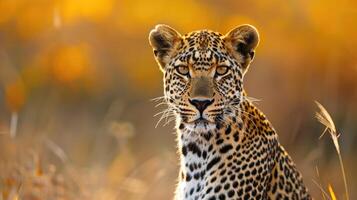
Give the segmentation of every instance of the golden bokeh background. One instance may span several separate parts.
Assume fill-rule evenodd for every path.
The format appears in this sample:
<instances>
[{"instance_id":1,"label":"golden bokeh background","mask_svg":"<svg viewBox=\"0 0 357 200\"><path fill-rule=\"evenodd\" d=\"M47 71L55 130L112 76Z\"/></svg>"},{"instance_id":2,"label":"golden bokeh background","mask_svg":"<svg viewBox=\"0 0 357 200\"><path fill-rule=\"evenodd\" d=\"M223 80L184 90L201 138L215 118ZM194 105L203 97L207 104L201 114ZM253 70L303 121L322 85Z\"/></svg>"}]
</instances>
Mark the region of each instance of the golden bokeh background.
<instances>
[{"instance_id":1,"label":"golden bokeh background","mask_svg":"<svg viewBox=\"0 0 357 200\"><path fill-rule=\"evenodd\" d=\"M154 59L147 39L149 31L158 23L165 23L184 33L200 29L210 29L224 33L238 25L246 23L252 24L260 31L261 39L254 61L245 79L245 87L249 95L262 100L258 104L272 122L279 134L281 142L286 147L302 172L306 183L317 200L323 197L315 181L327 190L327 184L332 185L339 200L344 198L344 190L337 158L332 142L327 135L319 140L319 136L324 128L314 118L315 107L314 100L321 102L330 112L341 135L339 139L348 179L351 199L357 198L357 174L356 167L357 139L357 2L350 0L292 0L248 1L226 0L185 0L175 1L151 0L0 0L0 193L0 199L98 199L171 199L175 188L178 162L175 145L174 123L155 125L159 118L152 116L164 108L156 108L151 99L162 95L162 75Z\"/></svg>"}]
</instances>

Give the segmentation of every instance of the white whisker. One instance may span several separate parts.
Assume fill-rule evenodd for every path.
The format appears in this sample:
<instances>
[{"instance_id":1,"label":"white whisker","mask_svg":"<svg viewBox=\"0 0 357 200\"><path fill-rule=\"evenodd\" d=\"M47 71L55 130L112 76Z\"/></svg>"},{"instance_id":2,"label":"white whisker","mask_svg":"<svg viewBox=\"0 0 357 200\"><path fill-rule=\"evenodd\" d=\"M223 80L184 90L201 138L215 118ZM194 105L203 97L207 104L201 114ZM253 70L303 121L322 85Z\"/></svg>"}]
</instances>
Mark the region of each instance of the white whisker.
<instances>
[{"instance_id":1,"label":"white whisker","mask_svg":"<svg viewBox=\"0 0 357 200\"><path fill-rule=\"evenodd\" d=\"M155 105L155 107L158 107L162 105L167 105L169 104L165 101L163 102L161 102Z\"/></svg>"},{"instance_id":2,"label":"white whisker","mask_svg":"<svg viewBox=\"0 0 357 200\"><path fill-rule=\"evenodd\" d=\"M156 101L165 100L165 96L161 96L154 98L150 99L150 101Z\"/></svg>"}]
</instances>

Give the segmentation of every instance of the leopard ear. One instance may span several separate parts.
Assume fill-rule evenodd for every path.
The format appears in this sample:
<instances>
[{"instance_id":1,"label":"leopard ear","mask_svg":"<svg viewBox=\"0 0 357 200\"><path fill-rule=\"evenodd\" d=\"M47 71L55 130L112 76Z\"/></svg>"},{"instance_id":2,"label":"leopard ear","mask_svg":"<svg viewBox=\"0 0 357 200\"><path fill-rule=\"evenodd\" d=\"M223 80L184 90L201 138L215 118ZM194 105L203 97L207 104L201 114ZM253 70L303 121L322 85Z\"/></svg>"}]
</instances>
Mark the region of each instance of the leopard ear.
<instances>
[{"instance_id":1,"label":"leopard ear","mask_svg":"<svg viewBox=\"0 0 357 200\"><path fill-rule=\"evenodd\" d=\"M154 29L150 31L149 37L149 41L151 46L152 46L155 57L161 68L164 71L166 65L170 60L170 59L181 40L181 35L175 30L169 26L168 25L158 24L160 25L156 25Z\"/></svg>"},{"instance_id":2,"label":"leopard ear","mask_svg":"<svg viewBox=\"0 0 357 200\"><path fill-rule=\"evenodd\" d=\"M244 71L242 72L244 73L246 72L251 61L253 60L255 52L255 48L256 48L259 42L259 34L256 28L250 25L245 24L247 25L242 25L235 28L230 31L225 35L224 39L226 44L228 48L237 60L241 65Z\"/></svg>"}]
</instances>

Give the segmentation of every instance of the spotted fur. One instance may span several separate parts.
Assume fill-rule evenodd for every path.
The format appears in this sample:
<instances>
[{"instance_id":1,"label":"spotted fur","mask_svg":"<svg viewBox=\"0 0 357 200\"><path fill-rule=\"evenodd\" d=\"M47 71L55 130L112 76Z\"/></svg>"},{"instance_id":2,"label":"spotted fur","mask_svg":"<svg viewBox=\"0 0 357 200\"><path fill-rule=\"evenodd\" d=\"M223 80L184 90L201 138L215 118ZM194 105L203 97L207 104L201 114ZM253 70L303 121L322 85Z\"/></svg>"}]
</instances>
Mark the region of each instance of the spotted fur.
<instances>
[{"instance_id":1,"label":"spotted fur","mask_svg":"<svg viewBox=\"0 0 357 200\"><path fill-rule=\"evenodd\" d=\"M278 137L272 126L263 113L258 110L251 102L243 90L243 78L254 56L255 49L259 41L258 31L250 25L242 25L232 30L226 35L207 30L196 31L182 36L178 32L166 25L158 25L151 32L149 38L154 51L155 57L164 74L164 86L165 100L176 115L178 142L181 169L175 200L199 200L252 199L291 199L295 200L306 199L311 199L299 173L290 157L278 141Z\"/></svg>"}]
</instances>

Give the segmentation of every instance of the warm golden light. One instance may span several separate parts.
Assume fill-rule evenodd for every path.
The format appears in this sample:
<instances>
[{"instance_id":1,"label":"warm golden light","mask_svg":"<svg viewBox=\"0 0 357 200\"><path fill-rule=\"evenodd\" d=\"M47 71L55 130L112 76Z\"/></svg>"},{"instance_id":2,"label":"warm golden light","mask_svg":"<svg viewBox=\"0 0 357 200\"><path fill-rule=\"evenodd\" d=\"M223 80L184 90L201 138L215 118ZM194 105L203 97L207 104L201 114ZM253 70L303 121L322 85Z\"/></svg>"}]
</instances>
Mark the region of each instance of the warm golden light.
<instances>
[{"instance_id":1,"label":"warm golden light","mask_svg":"<svg viewBox=\"0 0 357 200\"><path fill-rule=\"evenodd\" d=\"M356 165L357 97L357 0L266 0L250 1L228 0L174 0L0 0L0 200L17 199L123 199L127 200L154 199L172 199L177 178L177 156L175 146L174 122L164 123L173 119L160 119L166 126L154 128L159 118L152 117L167 106L161 102L163 93L163 75L156 63L148 39L149 32L157 24L168 24L182 34L199 29L210 29L224 34L240 24L252 24L259 30L260 40L253 62L244 78L244 86L248 95L262 100L258 105L273 123L278 131L281 141L295 160L313 194L319 199L320 190L310 179L315 176L314 165L318 165L322 185L326 198L343 199L344 192L338 165L330 143L323 138L319 141L320 128L313 118L313 103L316 99L328 109L336 124L336 131L345 133L338 138L345 164L350 191L356 187L357 175L352 167ZM14 160L16 167L8 167L3 164ZM159 106L149 100L159 96ZM351 191L350 199L356 199L357 192Z\"/></svg>"},{"instance_id":2,"label":"warm golden light","mask_svg":"<svg viewBox=\"0 0 357 200\"><path fill-rule=\"evenodd\" d=\"M83 76L88 72L88 68L90 68L90 59L87 51L84 46L70 46L64 47L59 49L53 53L53 57L51 60L52 69L53 77L60 82L65 83L71 82L79 79Z\"/></svg>"},{"instance_id":3,"label":"warm golden light","mask_svg":"<svg viewBox=\"0 0 357 200\"><path fill-rule=\"evenodd\" d=\"M5 96L8 107L11 111L12 112L16 112L20 110L24 104L25 102L26 97L26 93L24 85L22 81L20 80L15 81L17 82L10 83L5 86Z\"/></svg>"}]
</instances>

